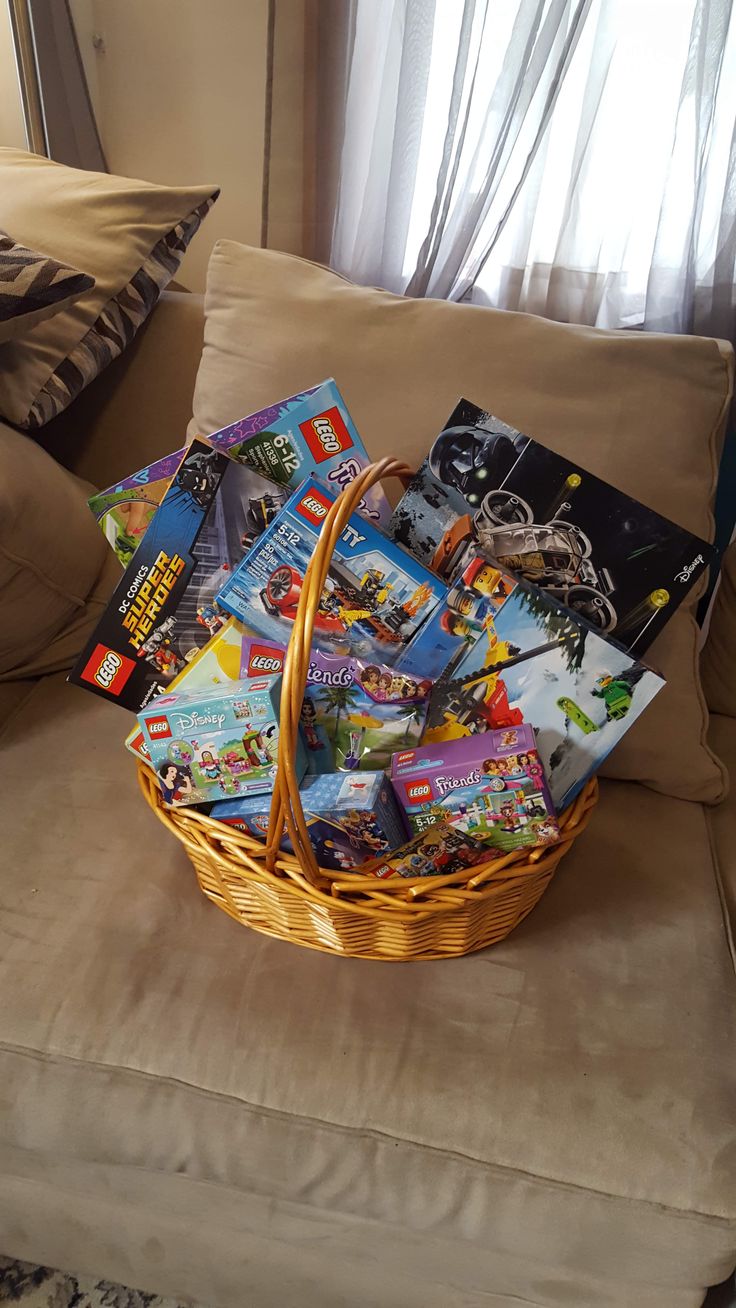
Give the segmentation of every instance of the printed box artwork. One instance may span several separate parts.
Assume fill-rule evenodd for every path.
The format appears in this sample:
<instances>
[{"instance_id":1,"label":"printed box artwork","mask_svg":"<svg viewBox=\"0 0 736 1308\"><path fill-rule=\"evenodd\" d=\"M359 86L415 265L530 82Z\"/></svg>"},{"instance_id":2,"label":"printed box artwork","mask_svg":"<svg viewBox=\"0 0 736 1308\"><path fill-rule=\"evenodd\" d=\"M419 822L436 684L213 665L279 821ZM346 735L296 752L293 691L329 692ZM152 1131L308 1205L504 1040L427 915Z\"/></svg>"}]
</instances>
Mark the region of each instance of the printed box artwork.
<instances>
[{"instance_id":1,"label":"printed box artwork","mask_svg":"<svg viewBox=\"0 0 736 1308\"><path fill-rule=\"evenodd\" d=\"M165 802L174 806L206 802L228 796L270 792L276 771L281 678L277 677L228 685L199 692L162 696L140 712L139 719L152 765L157 772ZM300 754L297 759L297 770L304 770L304 757Z\"/></svg>"},{"instance_id":2,"label":"printed box artwork","mask_svg":"<svg viewBox=\"0 0 736 1308\"><path fill-rule=\"evenodd\" d=\"M449 677L454 666L460 661L469 645L473 644L505 599L514 583L494 564L484 557L473 553L464 559L443 601L438 604L425 623L398 656L396 666L404 675L415 676L421 673L435 681L441 674Z\"/></svg>"},{"instance_id":3,"label":"printed box artwork","mask_svg":"<svg viewBox=\"0 0 736 1308\"><path fill-rule=\"evenodd\" d=\"M183 669L168 685L168 693L191 693L242 679L240 668L243 644L250 638L245 635L243 625L233 618L228 618L223 627L216 633L205 647L197 651L185 665ZM148 761L148 751L142 731L138 723L128 735L125 742L127 749Z\"/></svg>"},{"instance_id":4,"label":"printed box artwork","mask_svg":"<svg viewBox=\"0 0 736 1308\"><path fill-rule=\"evenodd\" d=\"M479 735L434 744L394 755L391 774L395 791L413 831L419 833L441 820L507 854L519 848L551 844L559 840L559 832L531 725L487 731Z\"/></svg>"},{"instance_id":5,"label":"printed box artwork","mask_svg":"<svg viewBox=\"0 0 736 1308\"><path fill-rule=\"evenodd\" d=\"M536 727L537 747L556 812L566 807L664 684L663 679L544 593L502 573L499 585L499 602L486 617L482 629L458 634L459 657L453 657L433 688L423 743L462 738L494 728L520 726L523 721Z\"/></svg>"},{"instance_id":6,"label":"printed box artwork","mask_svg":"<svg viewBox=\"0 0 736 1308\"><path fill-rule=\"evenodd\" d=\"M318 646L351 651L359 655L395 654L397 647L410 638L445 593L445 585L358 514L352 514L337 543L314 626L314 643ZM315 479L310 477L290 499L218 593L217 603L270 640L288 643L306 570L316 547L320 528L335 498Z\"/></svg>"},{"instance_id":7,"label":"printed box artwork","mask_svg":"<svg viewBox=\"0 0 736 1308\"><path fill-rule=\"evenodd\" d=\"M312 471L340 491L370 461L335 381L330 379L316 386L243 418L207 437L209 444L253 468L272 481L294 490ZM88 502L104 534L125 567L129 563L186 452L186 446L91 497ZM361 505L361 511L380 524L387 523L391 509L381 487L374 487Z\"/></svg>"},{"instance_id":8,"label":"printed box artwork","mask_svg":"<svg viewBox=\"0 0 736 1308\"><path fill-rule=\"evenodd\" d=\"M131 563L127 568L95 630L70 675L69 680L135 712L164 691L200 649L224 626L228 616L217 607L216 594L251 545L257 517L274 498L279 503L285 492L249 468L212 449L205 441L197 440L189 448Z\"/></svg>"},{"instance_id":9,"label":"printed box artwork","mask_svg":"<svg viewBox=\"0 0 736 1308\"><path fill-rule=\"evenodd\" d=\"M473 404L460 401L394 513L388 532L445 580L452 577L469 544L474 544L490 557L567 606L603 633L613 634L626 649L643 654L714 557L713 547Z\"/></svg>"},{"instance_id":10,"label":"printed box artwork","mask_svg":"<svg viewBox=\"0 0 736 1308\"><path fill-rule=\"evenodd\" d=\"M365 773L357 775L341 774L307 777L299 787L304 813L315 855L320 866L332 870L350 870L379 854L394 848L406 839L408 829L389 782L383 772ZM211 816L264 840L268 832L270 801L257 796L218 802L212 807ZM291 853L292 847L286 834L281 847Z\"/></svg>"},{"instance_id":11,"label":"printed box artwork","mask_svg":"<svg viewBox=\"0 0 736 1308\"><path fill-rule=\"evenodd\" d=\"M360 870L361 874L383 879L398 875L406 878L439 875L451 875L489 860L488 847L448 822L437 822L401 847L363 866Z\"/></svg>"},{"instance_id":12,"label":"printed box artwork","mask_svg":"<svg viewBox=\"0 0 736 1308\"><path fill-rule=\"evenodd\" d=\"M426 718L431 681L409 677L385 665L371 663L351 656L328 654L316 651L310 659L305 697L302 710L302 731L307 752L308 771L319 773L342 770L389 768L393 752L419 742Z\"/></svg>"}]
</instances>

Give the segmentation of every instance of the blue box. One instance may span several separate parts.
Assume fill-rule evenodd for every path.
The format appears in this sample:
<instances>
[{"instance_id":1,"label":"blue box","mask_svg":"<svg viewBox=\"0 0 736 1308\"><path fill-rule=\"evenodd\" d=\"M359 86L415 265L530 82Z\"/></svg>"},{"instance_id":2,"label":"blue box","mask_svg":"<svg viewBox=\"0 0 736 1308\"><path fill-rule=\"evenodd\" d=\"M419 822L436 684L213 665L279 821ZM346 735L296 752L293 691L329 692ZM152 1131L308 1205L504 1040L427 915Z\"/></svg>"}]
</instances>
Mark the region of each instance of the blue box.
<instances>
[{"instance_id":1,"label":"blue box","mask_svg":"<svg viewBox=\"0 0 736 1308\"><path fill-rule=\"evenodd\" d=\"M314 643L319 646L378 657L390 661L444 597L447 589L440 580L356 512L350 517L336 545L314 627ZM293 494L220 590L217 603L264 636L286 644L290 636L306 570L317 545L320 530L335 497L312 476Z\"/></svg>"},{"instance_id":2,"label":"blue box","mask_svg":"<svg viewBox=\"0 0 736 1308\"><path fill-rule=\"evenodd\" d=\"M387 777L381 772L357 774L336 773L306 778L300 789L305 818L317 860L322 867L334 870L348 870L395 848L406 840L408 828ZM210 815L262 840L266 838L269 822L270 800L254 795L241 798L221 801L214 804ZM281 847L291 853L290 840L285 836Z\"/></svg>"},{"instance_id":3,"label":"blue box","mask_svg":"<svg viewBox=\"0 0 736 1308\"><path fill-rule=\"evenodd\" d=\"M153 767L157 773L165 802L172 806L198 804L229 796L264 793L272 790L278 750L281 677L277 676L193 692L161 696L139 713L138 718ZM306 764L302 746L298 741L296 765L299 776L303 775Z\"/></svg>"}]
</instances>

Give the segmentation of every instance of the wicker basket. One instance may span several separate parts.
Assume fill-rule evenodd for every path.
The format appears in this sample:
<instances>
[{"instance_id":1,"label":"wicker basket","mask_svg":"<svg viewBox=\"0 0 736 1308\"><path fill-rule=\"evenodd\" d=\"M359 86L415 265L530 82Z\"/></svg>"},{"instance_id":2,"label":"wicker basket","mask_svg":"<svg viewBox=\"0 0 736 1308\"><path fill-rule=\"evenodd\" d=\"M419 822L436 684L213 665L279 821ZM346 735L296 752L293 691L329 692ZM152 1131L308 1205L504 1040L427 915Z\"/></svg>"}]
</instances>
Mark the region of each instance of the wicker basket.
<instances>
[{"instance_id":1,"label":"wicker basket","mask_svg":"<svg viewBox=\"0 0 736 1308\"><path fill-rule=\"evenodd\" d=\"M405 479L412 474L407 465L389 458L369 466L346 488L329 511L307 572L284 665L278 762L269 829L265 843L188 808L166 809L152 771L139 763L139 784L150 806L185 846L205 895L239 922L270 935L331 953L392 961L453 957L482 948L503 939L535 907L565 853L585 827L597 798L597 783L592 779L560 819L561 839L555 846L490 857L487 862L453 875L380 880L355 873L326 871L317 865L304 818L293 761L315 617L334 546L350 516L369 487L387 476ZM294 856L279 850L284 828L288 831Z\"/></svg>"}]
</instances>

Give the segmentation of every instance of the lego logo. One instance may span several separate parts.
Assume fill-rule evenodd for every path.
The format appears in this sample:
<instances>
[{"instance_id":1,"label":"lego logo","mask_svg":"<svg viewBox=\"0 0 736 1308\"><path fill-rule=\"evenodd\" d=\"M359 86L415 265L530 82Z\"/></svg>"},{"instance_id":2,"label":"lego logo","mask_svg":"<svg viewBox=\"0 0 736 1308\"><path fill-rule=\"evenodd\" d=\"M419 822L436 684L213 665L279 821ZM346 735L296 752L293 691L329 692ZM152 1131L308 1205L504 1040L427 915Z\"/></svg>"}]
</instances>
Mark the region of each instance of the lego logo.
<instances>
[{"instance_id":1,"label":"lego logo","mask_svg":"<svg viewBox=\"0 0 736 1308\"><path fill-rule=\"evenodd\" d=\"M338 407L334 406L299 425L307 445L316 463L321 463L353 447L353 441Z\"/></svg>"},{"instance_id":2,"label":"lego logo","mask_svg":"<svg viewBox=\"0 0 736 1308\"><path fill-rule=\"evenodd\" d=\"M271 647L253 645L250 651L248 665L248 676L279 673L283 666L283 654L278 650Z\"/></svg>"},{"instance_id":3,"label":"lego logo","mask_svg":"<svg viewBox=\"0 0 736 1308\"><path fill-rule=\"evenodd\" d=\"M311 490L304 495L296 506L298 512L313 525L320 526L326 517L331 505L332 501L315 490Z\"/></svg>"},{"instance_id":4,"label":"lego logo","mask_svg":"<svg viewBox=\"0 0 736 1308\"><path fill-rule=\"evenodd\" d=\"M170 737L172 733L167 719L164 715L163 717L151 718L146 720L146 726L150 738L159 738Z\"/></svg>"},{"instance_id":5,"label":"lego logo","mask_svg":"<svg viewBox=\"0 0 736 1308\"><path fill-rule=\"evenodd\" d=\"M410 752L399 753L397 756L397 762L402 763L407 762L413 759L414 755L414 751L408 751Z\"/></svg>"},{"instance_id":6,"label":"lego logo","mask_svg":"<svg viewBox=\"0 0 736 1308\"><path fill-rule=\"evenodd\" d=\"M118 696L136 667L135 661L98 642L80 675L81 679L106 693L116 697Z\"/></svg>"},{"instance_id":7,"label":"lego logo","mask_svg":"<svg viewBox=\"0 0 736 1308\"><path fill-rule=\"evenodd\" d=\"M411 802L418 802L432 799L432 791L430 782L427 780L421 780L406 784L405 786L407 797Z\"/></svg>"}]
</instances>

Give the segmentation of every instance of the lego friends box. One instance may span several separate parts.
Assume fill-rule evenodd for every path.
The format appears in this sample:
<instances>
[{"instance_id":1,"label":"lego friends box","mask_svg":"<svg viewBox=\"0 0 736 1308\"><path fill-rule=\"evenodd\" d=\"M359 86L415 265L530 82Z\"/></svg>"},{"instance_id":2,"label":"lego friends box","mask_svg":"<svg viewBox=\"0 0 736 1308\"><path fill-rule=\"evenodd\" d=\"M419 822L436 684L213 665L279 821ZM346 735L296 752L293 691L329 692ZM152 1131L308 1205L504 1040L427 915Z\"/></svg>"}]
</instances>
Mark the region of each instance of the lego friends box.
<instances>
[{"instance_id":1,"label":"lego friends box","mask_svg":"<svg viewBox=\"0 0 736 1308\"><path fill-rule=\"evenodd\" d=\"M356 512L349 519L335 547L314 625L314 645L358 654L395 653L399 646L414 633L446 592L442 582ZM308 478L290 499L225 583L217 597L218 604L267 638L288 643L306 571L317 544L319 533L335 497L314 478Z\"/></svg>"}]
</instances>

